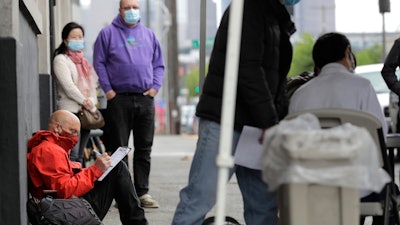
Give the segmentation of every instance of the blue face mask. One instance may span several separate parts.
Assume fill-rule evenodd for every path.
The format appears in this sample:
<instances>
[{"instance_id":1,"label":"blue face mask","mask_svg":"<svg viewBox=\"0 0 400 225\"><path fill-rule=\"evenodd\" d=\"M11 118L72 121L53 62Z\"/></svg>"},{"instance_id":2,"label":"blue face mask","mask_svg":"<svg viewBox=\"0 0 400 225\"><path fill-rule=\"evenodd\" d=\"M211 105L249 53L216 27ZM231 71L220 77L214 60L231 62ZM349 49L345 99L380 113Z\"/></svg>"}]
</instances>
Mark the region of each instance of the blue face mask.
<instances>
[{"instance_id":1,"label":"blue face mask","mask_svg":"<svg viewBox=\"0 0 400 225\"><path fill-rule=\"evenodd\" d=\"M68 40L68 45L67 47L72 51L79 51L83 49L84 47L84 41L82 40L70 40L69 42Z\"/></svg>"},{"instance_id":2,"label":"blue face mask","mask_svg":"<svg viewBox=\"0 0 400 225\"><path fill-rule=\"evenodd\" d=\"M132 9L124 11L125 19L124 17L125 22L132 25L137 23L139 21L140 17L140 13L138 9Z\"/></svg>"},{"instance_id":3,"label":"blue face mask","mask_svg":"<svg viewBox=\"0 0 400 225\"><path fill-rule=\"evenodd\" d=\"M291 6L296 4L301 1L299 0L284 0L284 4L287 5Z\"/></svg>"}]
</instances>

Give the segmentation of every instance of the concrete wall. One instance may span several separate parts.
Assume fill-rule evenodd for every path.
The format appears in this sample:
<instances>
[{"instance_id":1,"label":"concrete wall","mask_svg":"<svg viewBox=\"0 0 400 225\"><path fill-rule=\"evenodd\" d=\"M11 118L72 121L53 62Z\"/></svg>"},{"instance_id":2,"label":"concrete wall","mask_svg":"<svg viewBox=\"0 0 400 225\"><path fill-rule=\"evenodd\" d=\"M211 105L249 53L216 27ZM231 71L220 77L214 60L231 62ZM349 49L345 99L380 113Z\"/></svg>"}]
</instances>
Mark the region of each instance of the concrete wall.
<instances>
[{"instance_id":1,"label":"concrete wall","mask_svg":"<svg viewBox=\"0 0 400 225\"><path fill-rule=\"evenodd\" d=\"M33 0L19 1L5 0L0 3L0 13L5 19L1 21L0 46L0 86L3 95L2 106L2 110L0 110L0 119L2 123L0 127L0 175L2 182L0 189L0 224L27 224L26 210L27 192L26 155L26 141L31 135L32 131L39 128L39 87L38 64L38 49L37 34L40 33L41 25L41 15Z\"/></svg>"},{"instance_id":2,"label":"concrete wall","mask_svg":"<svg viewBox=\"0 0 400 225\"><path fill-rule=\"evenodd\" d=\"M28 224L26 209L26 202L28 197L26 160L27 140L31 137L32 133L40 129L46 129L48 117L54 109L52 92L51 67L51 54L50 41L52 37L49 30L50 18L49 10L52 6L48 0L1 0L0 5L0 14L2 18L0 22L0 90L2 90L2 96L0 115L0 177L1 181L0 190L0 224ZM55 11L56 23L54 28L55 34L60 35L63 25L71 20L72 5L77 1L56 1Z\"/></svg>"},{"instance_id":3,"label":"concrete wall","mask_svg":"<svg viewBox=\"0 0 400 225\"><path fill-rule=\"evenodd\" d=\"M40 35L38 35L38 62L39 76L40 116L40 129L47 129L47 122L53 109L53 103L52 96L53 98L52 88L51 65L51 50L50 41L52 37L50 31L50 13L49 15L50 7L50 1L41 1L41 4L38 4L39 9L42 13L43 17L42 27L42 31Z\"/></svg>"}]
</instances>

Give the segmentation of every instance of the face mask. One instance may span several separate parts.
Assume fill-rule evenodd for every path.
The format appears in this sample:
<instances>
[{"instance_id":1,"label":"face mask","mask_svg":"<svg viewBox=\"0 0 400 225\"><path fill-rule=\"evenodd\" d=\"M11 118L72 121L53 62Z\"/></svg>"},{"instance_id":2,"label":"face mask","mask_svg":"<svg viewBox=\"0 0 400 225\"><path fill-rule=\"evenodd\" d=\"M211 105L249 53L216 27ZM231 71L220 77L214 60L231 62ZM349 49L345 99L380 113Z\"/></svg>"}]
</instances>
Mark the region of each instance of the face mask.
<instances>
[{"instance_id":1,"label":"face mask","mask_svg":"<svg viewBox=\"0 0 400 225\"><path fill-rule=\"evenodd\" d=\"M59 135L59 145L63 148L68 151L72 149L78 142L79 140L79 136L68 133L63 130L62 131Z\"/></svg>"},{"instance_id":2,"label":"face mask","mask_svg":"<svg viewBox=\"0 0 400 225\"><path fill-rule=\"evenodd\" d=\"M71 40L69 41L68 42L68 48L72 51L79 51L83 49L84 47L84 41L82 40Z\"/></svg>"},{"instance_id":3,"label":"face mask","mask_svg":"<svg viewBox=\"0 0 400 225\"><path fill-rule=\"evenodd\" d=\"M299 0L284 0L284 4L290 6L291 6L296 4L301 1Z\"/></svg>"},{"instance_id":4,"label":"face mask","mask_svg":"<svg viewBox=\"0 0 400 225\"><path fill-rule=\"evenodd\" d=\"M140 13L138 9L132 9L124 11L125 19L124 17L125 22L132 25L137 23L139 21L140 17Z\"/></svg>"}]
</instances>

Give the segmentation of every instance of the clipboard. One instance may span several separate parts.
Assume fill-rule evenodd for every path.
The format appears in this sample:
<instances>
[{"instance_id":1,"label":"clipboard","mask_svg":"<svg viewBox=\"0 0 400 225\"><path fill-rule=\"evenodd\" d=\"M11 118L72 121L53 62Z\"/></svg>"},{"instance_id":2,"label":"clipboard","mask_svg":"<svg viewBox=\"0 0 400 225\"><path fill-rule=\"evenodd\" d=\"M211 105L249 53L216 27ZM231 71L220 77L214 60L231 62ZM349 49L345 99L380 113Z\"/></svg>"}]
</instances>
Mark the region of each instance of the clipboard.
<instances>
[{"instance_id":1,"label":"clipboard","mask_svg":"<svg viewBox=\"0 0 400 225\"><path fill-rule=\"evenodd\" d=\"M123 147L119 147L111 156L112 163L110 167L106 170L104 172L98 179L98 181L102 181L108 174L123 158L132 150L130 147L124 146Z\"/></svg>"}]
</instances>

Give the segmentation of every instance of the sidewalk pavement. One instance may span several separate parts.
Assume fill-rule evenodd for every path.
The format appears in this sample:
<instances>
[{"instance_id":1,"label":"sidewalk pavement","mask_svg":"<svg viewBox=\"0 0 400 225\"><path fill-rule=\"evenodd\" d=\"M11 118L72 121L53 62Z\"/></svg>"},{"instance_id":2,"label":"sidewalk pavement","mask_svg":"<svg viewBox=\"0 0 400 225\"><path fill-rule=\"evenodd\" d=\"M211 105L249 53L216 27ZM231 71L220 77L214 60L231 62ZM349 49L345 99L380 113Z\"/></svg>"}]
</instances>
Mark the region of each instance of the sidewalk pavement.
<instances>
[{"instance_id":1,"label":"sidewalk pavement","mask_svg":"<svg viewBox=\"0 0 400 225\"><path fill-rule=\"evenodd\" d=\"M146 217L150 225L167 225L171 224L175 209L179 200L179 190L187 184L189 171L193 154L195 150L197 136L191 135L155 135L152 156L152 163L150 175L150 195L159 202L160 207L155 209L145 209ZM226 208L226 214L236 219L242 224L244 224L243 213L243 207L241 195L235 177L232 178L227 187ZM107 215L103 221L104 225L121 225L119 217L118 209L112 205ZM215 216L215 208L206 216ZM129 162L132 163L132 153L129 156ZM130 165L130 171L132 172L132 165ZM132 145L132 139L128 144Z\"/></svg>"},{"instance_id":2,"label":"sidewalk pavement","mask_svg":"<svg viewBox=\"0 0 400 225\"><path fill-rule=\"evenodd\" d=\"M179 190L187 184L189 171L193 154L194 154L197 136L191 135L156 135L154 139L154 143L152 155L152 166L150 176L150 195L159 202L161 208L151 209L145 209L146 217L150 225L170 225L177 205L179 200ZM244 225L242 199L235 176L233 176L227 186L226 209L225 214L234 218L240 223ZM103 221L104 225L121 225L118 210L113 204ZM215 206L206 217L216 216ZM130 153L129 157L130 167L132 173L132 154ZM371 225L371 218L367 218L364 225ZM400 168L396 164L396 178L399 178L398 172ZM130 140L130 147L132 144L132 140Z\"/></svg>"}]
</instances>

